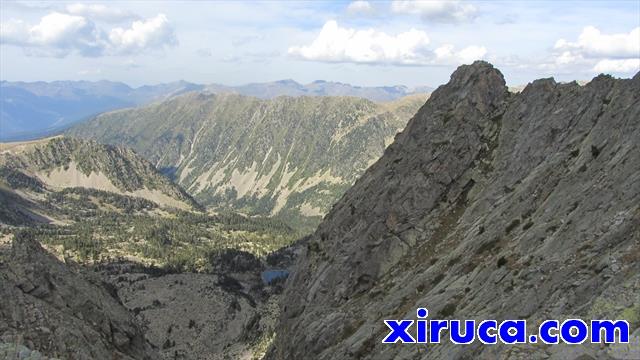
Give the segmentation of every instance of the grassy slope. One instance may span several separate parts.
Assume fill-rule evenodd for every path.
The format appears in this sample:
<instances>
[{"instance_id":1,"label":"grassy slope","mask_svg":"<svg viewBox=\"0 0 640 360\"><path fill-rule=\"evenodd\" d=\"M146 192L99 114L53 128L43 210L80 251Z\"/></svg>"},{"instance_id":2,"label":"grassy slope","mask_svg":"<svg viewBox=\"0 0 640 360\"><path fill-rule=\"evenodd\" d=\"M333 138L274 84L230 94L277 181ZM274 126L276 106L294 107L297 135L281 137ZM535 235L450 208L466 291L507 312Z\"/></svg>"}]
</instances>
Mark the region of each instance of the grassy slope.
<instances>
[{"instance_id":1,"label":"grassy slope","mask_svg":"<svg viewBox=\"0 0 640 360\"><path fill-rule=\"evenodd\" d=\"M206 205L219 208L228 207L251 214L278 215L304 222L305 208L318 215L325 213L330 207L367 167L380 156L389 142L424 101L427 96L412 96L390 103L377 103L353 97L283 97L267 100L228 94L212 95L193 93L143 108L106 113L69 131L71 135L96 139L101 142L130 146L157 166L173 174L177 182L198 200Z\"/></svg>"}]
</instances>

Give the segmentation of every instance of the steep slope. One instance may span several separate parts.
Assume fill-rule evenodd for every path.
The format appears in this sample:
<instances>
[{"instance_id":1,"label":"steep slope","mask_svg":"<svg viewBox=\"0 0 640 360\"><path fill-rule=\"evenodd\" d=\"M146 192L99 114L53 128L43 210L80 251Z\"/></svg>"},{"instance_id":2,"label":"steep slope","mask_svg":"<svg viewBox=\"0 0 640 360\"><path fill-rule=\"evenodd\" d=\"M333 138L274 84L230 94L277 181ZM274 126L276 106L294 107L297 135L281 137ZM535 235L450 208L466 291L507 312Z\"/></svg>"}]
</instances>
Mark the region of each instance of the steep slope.
<instances>
[{"instance_id":1,"label":"steep slope","mask_svg":"<svg viewBox=\"0 0 640 360\"><path fill-rule=\"evenodd\" d=\"M178 183L203 204L218 207L231 207L252 214L268 214L294 217L323 215L329 208L368 166L378 158L396 133L423 102L426 96L415 96L401 99L396 102L377 104L367 100L348 97L281 97L271 100L265 100L237 95L192 93L147 107L103 114L88 122L72 128L69 134L102 142L129 146L161 168L171 172Z\"/></svg>"},{"instance_id":2,"label":"steep slope","mask_svg":"<svg viewBox=\"0 0 640 360\"><path fill-rule=\"evenodd\" d=\"M16 143L0 143L0 188L7 190L19 190L23 195L29 193L33 195L40 193L45 189L56 191L61 189L78 187L106 191L118 194L144 198L160 205L186 209L196 206L195 202L181 189L161 174L149 163L128 149L98 144L94 142L63 137L57 137L36 141Z\"/></svg>"},{"instance_id":3,"label":"steep slope","mask_svg":"<svg viewBox=\"0 0 640 360\"><path fill-rule=\"evenodd\" d=\"M134 320L133 316L110 292L98 277L79 268L62 263L42 249L34 239L29 237L18 237L11 246L0 240L0 336L0 345L25 345L48 356L83 359L156 359L157 355L154 349L145 341L141 326ZM5 352L10 346L3 346ZM24 358L20 356L6 358Z\"/></svg>"},{"instance_id":4,"label":"steep slope","mask_svg":"<svg viewBox=\"0 0 640 360\"><path fill-rule=\"evenodd\" d=\"M437 89L381 158L355 184L331 210L308 243L287 283L272 359L382 359L611 358L631 358L628 347L612 345L550 346L539 345L485 346L478 341L465 347L449 343L423 345L381 344L388 331L382 319L415 319L417 307L428 307L431 319L527 319L532 326L544 318L627 319L636 333L640 323L640 247L640 74L627 81L601 75L586 85L556 83L553 79L536 80L518 94L508 93L502 74L484 61L456 69L449 83Z\"/></svg>"}]
</instances>

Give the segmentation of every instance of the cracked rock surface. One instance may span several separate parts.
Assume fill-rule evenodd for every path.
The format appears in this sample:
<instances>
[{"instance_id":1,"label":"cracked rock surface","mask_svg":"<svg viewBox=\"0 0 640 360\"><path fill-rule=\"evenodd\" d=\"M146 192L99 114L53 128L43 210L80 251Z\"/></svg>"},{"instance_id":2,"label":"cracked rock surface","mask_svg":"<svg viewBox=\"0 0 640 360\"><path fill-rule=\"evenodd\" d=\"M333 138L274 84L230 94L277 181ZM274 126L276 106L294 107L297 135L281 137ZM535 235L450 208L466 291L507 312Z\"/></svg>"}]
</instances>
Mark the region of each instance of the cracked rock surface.
<instances>
[{"instance_id":1,"label":"cracked rock surface","mask_svg":"<svg viewBox=\"0 0 640 360\"><path fill-rule=\"evenodd\" d=\"M534 81L518 94L509 93L501 73L485 61L459 67L446 85L439 87L377 163L373 164L332 209L306 245L287 282L275 343L268 356L272 359L497 359L579 359L635 358L639 349L611 345L551 346L536 344L512 346L454 345L447 341L437 345L387 345L380 343L388 331L382 319L415 319L416 307L428 307L431 319L527 319L530 328L546 318L628 319L637 345L640 319L640 74L629 80L600 75L585 85L556 83L552 78Z\"/></svg>"},{"instance_id":2,"label":"cracked rock surface","mask_svg":"<svg viewBox=\"0 0 640 360\"><path fill-rule=\"evenodd\" d=\"M109 287L98 277L76 266L64 264L43 249L34 238L23 237L12 243L11 247L4 243L0 245L0 315L0 341L6 351L11 350L34 357L36 353L27 349L37 349L41 352L58 358L87 359L156 359L156 353L144 339L142 330L131 314L114 296Z\"/></svg>"}]
</instances>

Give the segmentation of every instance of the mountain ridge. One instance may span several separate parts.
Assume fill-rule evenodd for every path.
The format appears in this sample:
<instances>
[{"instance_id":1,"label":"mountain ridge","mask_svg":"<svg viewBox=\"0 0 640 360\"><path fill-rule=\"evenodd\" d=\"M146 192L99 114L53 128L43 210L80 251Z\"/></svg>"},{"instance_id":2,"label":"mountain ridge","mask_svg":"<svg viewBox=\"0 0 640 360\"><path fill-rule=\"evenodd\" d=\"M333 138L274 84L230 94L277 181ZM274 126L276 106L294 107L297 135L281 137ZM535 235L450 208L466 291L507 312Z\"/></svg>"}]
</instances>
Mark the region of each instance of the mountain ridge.
<instances>
[{"instance_id":1,"label":"mountain ridge","mask_svg":"<svg viewBox=\"0 0 640 360\"><path fill-rule=\"evenodd\" d=\"M177 182L202 204L215 207L229 207L252 214L316 217L322 216L328 208L371 162L375 161L396 133L423 102L426 96L416 95L387 103L376 103L356 97L295 97L283 96L267 100L227 93L219 94L190 93L148 107L103 114L86 123L78 125L66 132L72 136L94 139L101 142L129 146L160 168L172 173Z\"/></svg>"},{"instance_id":2,"label":"mountain ridge","mask_svg":"<svg viewBox=\"0 0 640 360\"><path fill-rule=\"evenodd\" d=\"M17 192L27 201L39 201L37 193L41 193L45 190L56 191L72 188L83 188L110 192L118 195L138 197L155 203L160 206L176 207L182 209L198 209L199 205L179 187L159 173L152 165L129 149L107 145L102 145L92 141L82 140L59 136L30 142L0 143L0 179L8 185L8 192Z\"/></svg>"},{"instance_id":3,"label":"mountain ridge","mask_svg":"<svg viewBox=\"0 0 640 360\"><path fill-rule=\"evenodd\" d=\"M640 271L635 260L640 226L640 166L637 139L640 134L640 74L629 80L600 75L585 86L560 84L551 79L536 80L518 94L508 93L502 74L485 61L458 67L448 84L439 87L382 156L332 208L304 248L287 283L276 339L268 359L314 357L318 359L457 358L536 358L582 356L593 358L624 356L625 349L615 346L601 347L597 345L541 347L473 344L462 348L446 341L421 353L421 346L381 344L388 330L382 319L415 319L417 307L427 307L432 319L526 319L533 324L548 318L631 318L631 331L639 329L640 302L638 284Z\"/></svg>"},{"instance_id":4,"label":"mountain ridge","mask_svg":"<svg viewBox=\"0 0 640 360\"><path fill-rule=\"evenodd\" d=\"M197 84L182 80L168 83L132 87L124 83L105 80L97 81L78 81L26 82L1 80L0 85L0 140L25 140L52 134L76 122L80 122L105 111L134 107L168 99L191 91L202 91L210 93L234 93L268 99L284 95L295 96L335 96L339 95L356 96L378 101L391 100L420 92L428 91L430 87L419 87L413 90L403 86L360 87L337 82L317 81L304 85L291 80L283 80L264 83L254 83L236 86L216 84Z\"/></svg>"}]
</instances>

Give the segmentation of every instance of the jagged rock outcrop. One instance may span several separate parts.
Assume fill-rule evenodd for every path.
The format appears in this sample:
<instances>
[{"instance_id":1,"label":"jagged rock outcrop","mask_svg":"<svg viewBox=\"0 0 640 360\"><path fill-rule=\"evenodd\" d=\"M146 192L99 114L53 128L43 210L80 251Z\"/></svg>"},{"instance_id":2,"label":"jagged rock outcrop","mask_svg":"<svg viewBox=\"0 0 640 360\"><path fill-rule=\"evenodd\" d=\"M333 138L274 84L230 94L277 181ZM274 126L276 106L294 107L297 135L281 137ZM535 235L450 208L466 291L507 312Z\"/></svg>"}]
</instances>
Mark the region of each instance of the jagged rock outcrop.
<instances>
[{"instance_id":1,"label":"jagged rock outcrop","mask_svg":"<svg viewBox=\"0 0 640 360\"><path fill-rule=\"evenodd\" d=\"M416 307L428 307L431 318L486 319L526 319L532 324L549 318L626 318L635 332L640 325L640 74L627 80L601 75L582 87L576 83L560 84L551 79L536 80L516 95L508 92L502 74L485 61L456 69L449 83L437 89L381 158L355 184L332 209L307 243L287 284L271 359L440 359L553 358L557 359L622 357L628 349L613 345L549 346L540 345L484 346L480 342L460 347L446 341L436 345L387 345L380 343L388 331L382 319L415 319Z\"/></svg>"},{"instance_id":2,"label":"jagged rock outcrop","mask_svg":"<svg viewBox=\"0 0 640 360\"><path fill-rule=\"evenodd\" d=\"M32 237L22 236L13 241L11 248L4 240L0 244L0 325L0 342L7 353L14 347L23 352L25 347L51 357L81 359L153 359L157 357L155 350L145 341L142 329L129 312L114 296L99 278L77 267L65 265L48 253Z\"/></svg>"}]
</instances>

